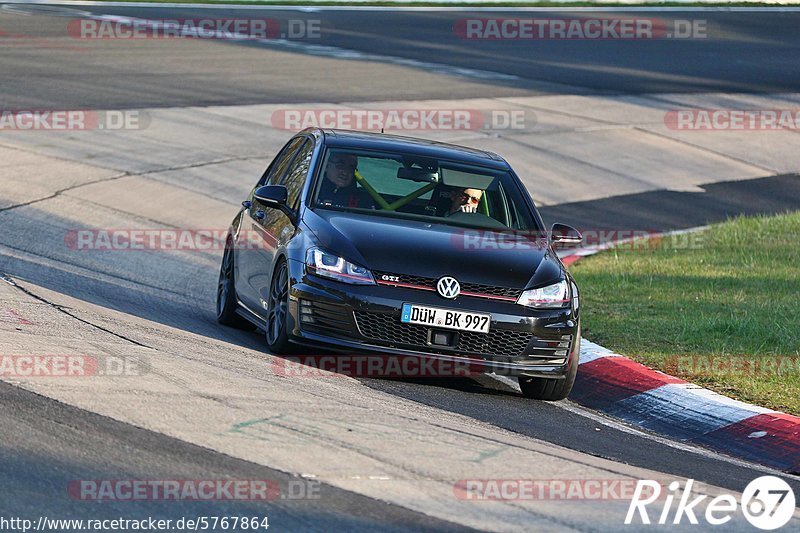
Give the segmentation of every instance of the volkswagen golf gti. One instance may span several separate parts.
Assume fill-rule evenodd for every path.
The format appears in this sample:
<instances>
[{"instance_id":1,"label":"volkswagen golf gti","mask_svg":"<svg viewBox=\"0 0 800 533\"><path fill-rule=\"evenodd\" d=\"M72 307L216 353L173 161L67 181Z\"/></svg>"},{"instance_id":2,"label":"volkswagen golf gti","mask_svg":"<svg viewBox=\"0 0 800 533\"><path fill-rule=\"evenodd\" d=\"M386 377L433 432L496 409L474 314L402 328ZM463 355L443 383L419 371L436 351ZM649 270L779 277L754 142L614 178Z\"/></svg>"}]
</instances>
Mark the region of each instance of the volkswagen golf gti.
<instances>
[{"instance_id":1,"label":"volkswagen golf gti","mask_svg":"<svg viewBox=\"0 0 800 533\"><path fill-rule=\"evenodd\" d=\"M482 371L517 377L524 396L545 400L561 400L569 394L576 376L580 346L579 292L576 284L556 254L555 248L580 243L581 235L570 226L555 223L548 233L533 201L517 175L503 158L493 153L431 141L374 133L307 128L293 137L278 153L248 196L230 227L221 266L217 294L217 321L228 326L265 330L268 348L278 356L314 347L341 354L369 353L475 363Z\"/></svg>"}]
</instances>

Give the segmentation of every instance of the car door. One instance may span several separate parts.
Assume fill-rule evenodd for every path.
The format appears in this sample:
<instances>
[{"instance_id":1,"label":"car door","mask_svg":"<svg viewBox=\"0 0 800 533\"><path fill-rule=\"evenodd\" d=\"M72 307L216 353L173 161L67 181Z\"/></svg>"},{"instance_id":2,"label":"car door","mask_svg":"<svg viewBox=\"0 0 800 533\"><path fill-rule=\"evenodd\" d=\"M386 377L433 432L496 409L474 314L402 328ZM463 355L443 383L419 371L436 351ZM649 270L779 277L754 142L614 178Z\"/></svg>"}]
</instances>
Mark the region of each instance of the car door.
<instances>
[{"instance_id":1,"label":"car door","mask_svg":"<svg viewBox=\"0 0 800 533\"><path fill-rule=\"evenodd\" d=\"M290 140L282 149L269 166L244 203L245 209L242 219L241 230L238 235L234 253L235 261L235 284L239 300L252 311L257 311L262 308L260 294L261 285L270 281L272 262L263 263L263 258L274 253L274 241L269 239L265 224L268 216L274 218L276 210L266 209L253 201L253 194L258 187L270 184L279 184L299 149L307 139L305 136L299 136Z\"/></svg>"},{"instance_id":2,"label":"car door","mask_svg":"<svg viewBox=\"0 0 800 533\"><path fill-rule=\"evenodd\" d=\"M276 208L266 208L264 218L258 221L257 227L253 230L258 233L257 237L263 245L257 247L256 255L258 264L263 265L269 265L270 277L262 279L260 275L254 275L252 279L256 281L259 295L260 312L265 312L269 294L272 268L276 261L275 252L286 245L295 233L296 227L284 212ZM297 152L288 169L279 183L287 188L287 205L296 210L300 195L307 176L314 148L314 141L308 138Z\"/></svg>"}]
</instances>

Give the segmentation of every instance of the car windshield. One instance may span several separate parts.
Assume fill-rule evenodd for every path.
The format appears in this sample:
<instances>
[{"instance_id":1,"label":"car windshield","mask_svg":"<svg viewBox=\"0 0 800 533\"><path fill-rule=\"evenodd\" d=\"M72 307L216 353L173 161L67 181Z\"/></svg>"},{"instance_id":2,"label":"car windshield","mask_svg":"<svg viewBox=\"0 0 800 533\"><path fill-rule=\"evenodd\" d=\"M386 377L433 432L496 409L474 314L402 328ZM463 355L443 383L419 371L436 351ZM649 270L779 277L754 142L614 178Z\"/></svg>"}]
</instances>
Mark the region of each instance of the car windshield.
<instances>
[{"instance_id":1,"label":"car windshield","mask_svg":"<svg viewBox=\"0 0 800 533\"><path fill-rule=\"evenodd\" d=\"M512 175L506 171L471 165L458 162L398 153L382 153L341 149L328 149L323 160L322 172L312 199L311 206L359 212L365 211L384 216L423 220L449 225L493 229L538 230L535 219Z\"/></svg>"}]
</instances>

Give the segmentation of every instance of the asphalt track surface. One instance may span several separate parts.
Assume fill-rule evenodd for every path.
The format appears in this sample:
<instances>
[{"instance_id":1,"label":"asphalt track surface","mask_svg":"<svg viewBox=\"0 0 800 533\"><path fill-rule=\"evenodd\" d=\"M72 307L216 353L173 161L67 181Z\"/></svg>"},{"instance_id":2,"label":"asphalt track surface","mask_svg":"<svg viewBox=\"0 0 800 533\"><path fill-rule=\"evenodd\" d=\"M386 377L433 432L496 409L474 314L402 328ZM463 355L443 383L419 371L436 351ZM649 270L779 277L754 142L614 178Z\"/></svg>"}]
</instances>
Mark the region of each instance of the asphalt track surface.
<instances>
[{"instance_id":1,"label":"asphalt track surface","mask_svg":"<svg viewBox=\"0 0 800 533\"><path fill-rule=\"evenodd\" d=\"M66 496L64 487L79 479L259 479L276 481L285 494L290 484L298 481L288 474L235 458L74 408L0 382L0 400L3 406L0 422L5 429L0 450L0 485L15 492L14 498L4 497L0 505L0 516L17 516L84 517L87 503ZM208 516L269 516L270 523L288 531L308 530L347 531L378 528L388 531L462 531L466 528L356 494L322 484L313 489L320 499L275 500L268 503L233 501L200 502L162 501L103 502L91 509L91 517L102 520L123 517L170 519L176 521L185 517ZM42 501L44 495L49 495L47 504Z\"/></svg>"},{"instance_id":2,"label":"asphalt track surface","mask_svg":"<svg viewBox=\"0 0 800 533\"><path fill-rule=\"evenodd\" d=\"M77 39L66 31L75 14L58 7L61 17L21 17L0 13L0 30L6 35L0 70L16 74L4 77L0 97L2 108L59 107L108 108L308 102L345 102L379 100L580 93L757 92L771 93L790 92L800 86L800 69L796 68L800 50L796 13L750 13L711 11L579 14L584 17L626 16L657 19L670 29L676 19L704 21L705 37L692 39L588 40L482 40L460 38L454 29L462 19L527 16L511 12L401 11L377 13L373 11L223 10L100 7L82 8L94 13L153 19L202 19L211 16L237 18L269 18L278 22L284 35L290 21L316 21L320 37L291 40L291 45L333 47L313 54L337 53L335 49L347 50L347 56L369 54L434 64L428 68L436 72L443 65L506 75L514 78L483 80L455 76L447 83L426 77L424 68L388 78L369 61L356 61L333 72L324 68L320 55L294 54L276 38L273 43L176 43L174 39L118 42ZM576 15L555 12L536 12L535 17L565 18ZM12 9L33 12L47 8L15 5ZM6 37L11 33L23 36L16 39Z\"/></svg>"},{"instance_id":3,"label":"asphalt track surface","mask_svg":"<svg viewBox=\"0 0 800 533\"><path fill-rule=\"evenodd\" d=\"M0 12L0 30L12 20L16 31L46 39L37 47L12 46L0 56L0 100L3 108L48 107L140 107L308 101L348 101L525 94L544 92L798 91L800 44L796 16L728 13L691 14L708 18L715 38L692 42L527 43L521 53L519 43L467 43L452 37L453 13L387 13L379 29L367 13L314 12L323 22L324 45L516 75L519 80L483 82L455 77L448 87L412 79L381 79L380 67L366 62L355 83L349 71L318 74L326 59L253 44L204 43L191 47L151 41L139 48L120 45L116 51L90 43L80 55L60 47L75 44L63 35L64 17L10 17ZM93 478L224 477L287 479L283 473L82 410L0 383L0 427L9 428L0 440L0 485L6 489L0 505L2 515L80 513L85 509L62 495L65 480ZM370 387L581 452L741 491L762 470L678 447L600 422L578 409L527 400L507 388L471 380L449 381L363 380ZM215 324L212 305L191 304L174 297L177 289L209 300L217 274L216 265L165 264L163 279L146 278L155 268L134 273L120 260L112 269L141 288L126 293L103 277L42 266L49 260L58 261L60 256L30 237L32 229L41 232L58 221L51 214L45 224L36 207L11 209L1 244L36 257L0 256L0 272L62 294L207 337L263 349L261 335L234 332ZM704 194L655 192L545 208L543 215L590 227L672 229L702 224L739 213L776 212L797 207L800 196L796 177L788 176L709 186ZM278 502L269 508L270 518L290 529L348 530L365 527L387 530L455 529L453 524L336 488L323 486L326 497L320 501ZM143 502L124 505L125 514L193 515L198 506ZM158 18L206 16L189 8L180 11L104 8L103 12ZM121 510L110 504L92 510L94 517L116 516ZM251 505L239 503L240 508L203 509L204 515L217 511L259 511ZM295 18L297 12L267 12L260 16ZM800 481L787 477L798 494ZM682 210L662 208L669 204L685 206ZM720 210L720 198L732 199ZM81 266L92 270L91 259Z\"/></svg>"}]
</instances>

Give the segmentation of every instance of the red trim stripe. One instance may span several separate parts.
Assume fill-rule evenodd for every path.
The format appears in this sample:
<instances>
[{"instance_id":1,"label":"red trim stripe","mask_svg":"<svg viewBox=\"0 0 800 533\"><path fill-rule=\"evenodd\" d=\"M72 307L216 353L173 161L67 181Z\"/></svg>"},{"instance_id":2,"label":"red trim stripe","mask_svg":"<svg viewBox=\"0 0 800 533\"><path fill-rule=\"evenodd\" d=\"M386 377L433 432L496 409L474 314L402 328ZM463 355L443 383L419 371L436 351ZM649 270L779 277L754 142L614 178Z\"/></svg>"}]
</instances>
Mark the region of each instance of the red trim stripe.
<instances>
[{"instance_id":1,"label":"red trim stripe","mask_svg":"<svg viewBox=\"0 0 800 533\"><path fill-rule=\"evenodd\" d=\"M459 294L466 296L478 297L488 299L516 302L517 300L516 298L500 296L484 294L482 293L474 293L463 291Z\"/></svg>"},{"instance_id":2,"label":"red trim stripe","mask_svg":"<svg viewBox=\"0 0 800 533\"><path fill-rule=\"evenodd\" d=\"M435 291L435 288L424 286L399 282L394 282L382 280L377 280L377 283L381 285L394 286L413 289L431 291ZM516 302L517 298L508 297L484 294L482 293L474 293L463 291L459 294L466 296L477 297L481 298Z\"/></svg>"},{"instance_id":3,"label":"red trim stripe","mask_svg":"<svg viewBox=\"0 0 800 533\"><path fill-rule=\"evenodd\" d=\"M417 285L398 282L393 282L381 280L376 282L381 285L397 286L401 287L422 290L432 291L436 290L430 287Z\"/></svg>"}]
</instances>

